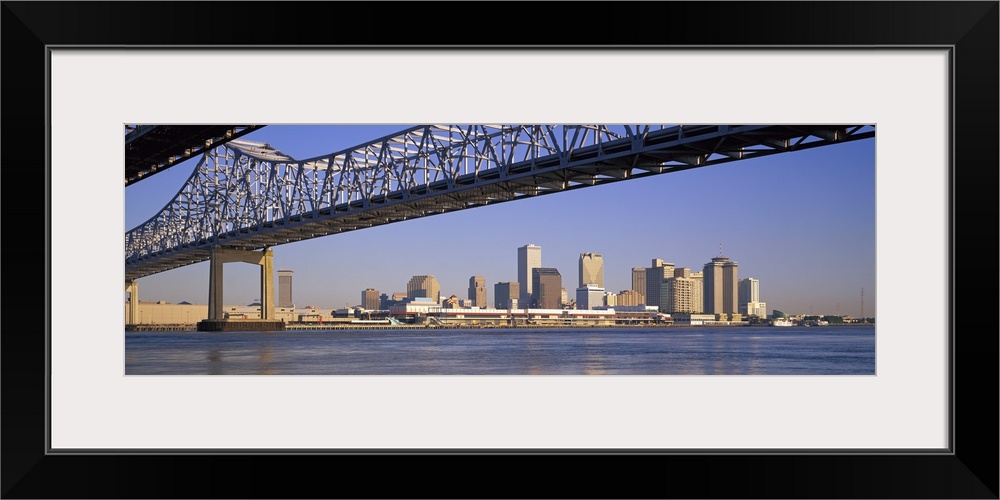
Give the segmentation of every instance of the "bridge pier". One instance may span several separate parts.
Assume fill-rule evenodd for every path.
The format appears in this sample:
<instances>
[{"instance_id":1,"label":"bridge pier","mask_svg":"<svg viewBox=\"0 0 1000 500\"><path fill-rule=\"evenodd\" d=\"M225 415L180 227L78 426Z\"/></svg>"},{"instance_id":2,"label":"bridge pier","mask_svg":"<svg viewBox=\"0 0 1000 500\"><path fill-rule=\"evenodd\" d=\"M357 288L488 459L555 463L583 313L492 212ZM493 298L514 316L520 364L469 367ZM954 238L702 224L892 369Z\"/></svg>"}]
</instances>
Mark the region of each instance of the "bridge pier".
<instances>
[{"instance_id":1,"label":"bridge pier","mask_svg":"<svg viewBox=\"0 0 1000 500\"><path fill-rule=\"evenodd\" d=\"M198 331L275 331L284 329L284 323L276 319L275 313L274 292L273 250L268 248L260 252L231 249L225 249L218 246L211 249L209 287L208 318L198 324ZM229 319L225 317L223 297L223 265L230 262L242 262L259 265L261 269L260 279L261 316L260 320L241 320Z\"/></svg>"},{"instance_id":2,"label":"bridge pier","mask_svg":"<svg viewBox=\"0 0 1000 500\"><path fill-rule=\"evenodd\" d=\"M125 290L129 295L129 300L126 317L126 325L133 325L137 324L136 317L138 306L138 284L136 280L127 280L125 283Z\"/></svg>"}]
</instances>

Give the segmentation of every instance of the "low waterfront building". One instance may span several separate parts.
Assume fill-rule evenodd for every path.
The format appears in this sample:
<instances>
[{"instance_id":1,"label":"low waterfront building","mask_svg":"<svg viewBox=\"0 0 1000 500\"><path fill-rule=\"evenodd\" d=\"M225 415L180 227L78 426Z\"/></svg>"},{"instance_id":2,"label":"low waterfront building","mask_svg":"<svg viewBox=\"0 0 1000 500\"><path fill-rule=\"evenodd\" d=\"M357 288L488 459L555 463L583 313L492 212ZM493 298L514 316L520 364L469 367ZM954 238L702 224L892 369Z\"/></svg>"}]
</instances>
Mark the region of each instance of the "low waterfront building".
<instances>
[{"instance_id":1,"label":"low waterfront building","mask_svg":"<svg viewBox=\"0 0 1000 500\"><path fill-rule=\"evenodd\" d=\"M672 315L674 324L680 326L742 326L748 324L739 314L733 313L720 313L716 314L710 313L681 313Z\"/></svg>"},{"instance_id":2,"label":"low waterfront building","mask_svg":"<svg viewBox=\"0 0 1000 500\"><path fill-rule=\"evenodd\" d=\"M710 324L716 323L716 314L698 313L680 313L672 315L674 320L674 325L694 326Z\"/></svg>"},{"instance_id":3,"label":"low waterfront building","mask_svg":"<svg viewBox=\"0 0 1000 500\"><path fill-rule=\"evenodd\" d=\"M139 301L135 313L135 320L137 325L195 325L199 322L206 320L208 316L208 304L192 304L185 302L176 304L163 301L151 302L145 302ZM237 319L261 319L261 308L259 304L251 305L227 305L223 307L224 318ZM288 323L297 320L296 309L289 307L275 307L275 319ZM125 308L125 324L128 325L129 311L129 305L126 301Z\"/></svg>"},{"instance_id":4,"label":"low waterfront building","mask_svg":"<svg viewBox=\"0 0 1000 500\"><path fill-rule=\"evenodd\" d=\"M138 301L134 317L135 324L158 325L175 325L186 324L193 325L208 318L208 304L191 304L187 303L179 304L168 303L163 301L151 302ZM129 324L129 302L125 302L125 324Z\"/></svg>"},{"instance_id":5,"label":"low waterfront building","mask_svg":"<svg viewBox=\"0 0 1000 500\"><path fill-rule=\"evenodd\" d=\"M502 327L534 327L585 326L591 327L604 326L647 326L669 324L670 317L644 307L621 311L600 306L594 310L534 309L513 309L491 308L453 309L444 308L436 304L424 303L422 304L410 304L406 307L398 307L390 313L394 319L402 323L431 325L435 326Z\"/></svg>"},{"instance_id":6,"label":"low waterfront building","mask_svg":"<svg viewBox=\"0 0 1000 500\"><path fill-rule=\"evenodd\" d=\"M623 306L599 306L597 310L613 311L615 314L615 324L619 326L647 326L671 324L673 320L669 314L658 313L658 307L642 305Z\"/></svg>"},{"instance_id":7,"label":"low waterfront building","mask_svg":"<svg viewBox=\"0 0 1000 500\"><path fill-rule=\"evenodd\" d=\"M615 322L615 311L568 310L558 309L487 309L467 309L453 310L441 309L437 311L432 311L427 315L437 323L443 325L470 326L613 326Z\"/></svg>"}]
</instances>

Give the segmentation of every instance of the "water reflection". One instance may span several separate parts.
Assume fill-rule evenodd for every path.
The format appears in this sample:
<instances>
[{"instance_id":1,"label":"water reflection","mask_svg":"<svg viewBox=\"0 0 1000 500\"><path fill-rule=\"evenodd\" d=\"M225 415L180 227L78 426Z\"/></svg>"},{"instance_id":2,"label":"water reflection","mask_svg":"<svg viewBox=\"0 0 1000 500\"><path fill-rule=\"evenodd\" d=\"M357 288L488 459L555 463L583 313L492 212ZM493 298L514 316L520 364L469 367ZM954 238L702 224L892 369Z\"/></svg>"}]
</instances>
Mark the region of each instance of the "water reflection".
<instances>
[{"instance_id":1,"label":"water reflection","mask_svg":"<svg viewBox=\"0 0 1000 500\"><path fill-rule=\"evenodd\" d=\"M207 359L209 362L209 375L220 375L224 374L222 352L216 348L208 352Z\"/></svg>"},{"instance_id":2,"label":"water reflection","mask_svg":"<svg viewBox=\"0 0 1000 500\"><path fill-rule=\"evenodd\" d=\"M544 374L542 367L545 357L545 352L544 341L536 334L531 334L525 340L525 345L522 350L523 353L520 359L524 362L523 373L530 375L537 375Z\"/></svg>"},{"instance_id":3,"label":"water reflection","mask_svg":"<svg viewBox=\"0 0 1000 500\"><path fill-rule=\"evenodd\" d=\"M604 343L600 337L589 335L584 338L584 360L583 373L586 375L599 375L607 373L607 367L608 359L602 350Z\"/></svg>"},{"instance_id":4,"label":"water reflection","mask_svg":"<svg viewBox=\"0 0 1000 500\"><path fill-rule=\"evenodd\" d=\"M834 374L873 375L875 370L875 328L859 329L838 328L806 333L743 328L694 328L603 330L599 332L572 330L484 332L480 331L418 332L405 331L240 333L229 334L185 332L126 335L124 359L126 375L172 374L217 375L255 374L280 375L644 375Z\"/></svg>"},{"instance_id":5,"label":"water reflection","mask_svg":"<svg viewBox=\"0 0 1000 500\"><path fill-rule=\"evenodd\" d=\"M273 358L272 348L269 346L265 346L260 350L259 361L261 365L257 371L258 374L265 375L273 375L279 373L277 369L269 366Z\"/></svg>"}]
</instances>

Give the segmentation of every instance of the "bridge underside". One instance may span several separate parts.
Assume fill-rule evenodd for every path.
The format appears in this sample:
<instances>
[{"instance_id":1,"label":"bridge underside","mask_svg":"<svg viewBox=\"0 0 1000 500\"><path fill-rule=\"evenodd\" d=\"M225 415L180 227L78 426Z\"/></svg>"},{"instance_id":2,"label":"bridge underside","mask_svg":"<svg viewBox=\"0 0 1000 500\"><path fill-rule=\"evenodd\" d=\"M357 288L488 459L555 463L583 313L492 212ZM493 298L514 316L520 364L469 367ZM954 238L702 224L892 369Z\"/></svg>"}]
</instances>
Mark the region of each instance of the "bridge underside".
<instances>
[{"instance_id":1,"label":"bridge underside","mask_svg":"<svg viewBox=\"0 0 1000 500\"><path fill-rule=\"evenodd\" d=\"M126 279L133 279L208 260L212 246L245 250L256 250L283 244L422 217L581 188L775 154L801 150L872 137L875 130L859 132L860 126L706 126L702 128L689 128L648 135L639 142L631 138L597 146L578 148L569 155L555 155L472 173L350 202L336 205L222 233L215 237L168 249L126 265Z\"/></svg>"},{"instance_id":2,"label":"bridge underside","mask_svg":"<svg viewBox=\"0 0 1000 500\"><path fill-rule=\"evenodd\" d=\"M125 182L126 186L165 170L190 158L200 155L210 148L221 145L262 127L261 125L135 125L127 128L128 132L125 137Z\"/></svg>"}]
</instances>

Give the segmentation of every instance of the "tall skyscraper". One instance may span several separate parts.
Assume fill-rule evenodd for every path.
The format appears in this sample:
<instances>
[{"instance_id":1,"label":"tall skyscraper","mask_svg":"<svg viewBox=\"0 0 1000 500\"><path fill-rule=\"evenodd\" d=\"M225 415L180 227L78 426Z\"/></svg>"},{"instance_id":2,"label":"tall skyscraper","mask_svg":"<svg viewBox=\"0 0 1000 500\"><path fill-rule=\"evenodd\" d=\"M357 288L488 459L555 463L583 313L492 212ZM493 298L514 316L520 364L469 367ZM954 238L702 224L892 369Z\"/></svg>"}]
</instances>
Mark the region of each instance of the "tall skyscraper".
<instances>
[{"instance_id":1,"label":"tall skyscraper","mask_svg":"<svg viewBox=\"0 0 1000 500\"><path fill-rule=\"evenodd\" d=\"M380 307L380 299L378 290L371 288L366 288L362 293L361 307L367 310L378 310Z\"/></svg>"},{"instance_id":2,"label":"tall skyscraper","mask_svg":"<svg viewBox=\"0 0 1000 500\"><path fill-rule=\"evenodd\" d=\"M518 282L520 286L519 296L519 303L524 307L529 304L534 296L532 270L541 267L541 247L532 244L528 244L518 248Z\"/></svg>"},{"instance_id":3,"label":"tall skyscraper","mask_svg":"<svg viewBox=\"0 0 1000 500\"><path fill-rule=\"evenodd\" d=\"M289 270L278 270L278 277L279 292L278 299L278 307L283 307L287 308L294 307L294 304L292 296L292 279L293 271Z\"/></svg>"},{"instance_id":4,"label":"tall skyscraper","mask_svg":"<svg viewBox=\"0 0 1000 500\"><path fill-rule=\"evenodd\" d=\"M660 307L660 293L663 281L674 276L674 263L666 263L661 259L652 259L652 266L646 269L646 287L645 294L646 300L645 304Z\"/></svg>"},{"instance_id":5,"label":"tall skyscraper","mask_svg":"<svg viewBox=\"0 0 1000 500\"><path fill-rule=\"evenodd\" d=\"M487 307L487 298L485 280L484 276L476 275L469 278L468 298L473 302L474 307Z\"/></svg>"},{"instance_id":6,"label":"tall skyscraper","mask_svg":"<svg viewBox=\"0 0 1000 500\"><path fill-rule=\"evenodd\" d=\"M759 285L759 280L752 278L739 279L738 304L740 313L746 315L755 315L759 317L766 317L766 303L760 302Z\"/></svg>"},{"instance_id":7,"label":"tall skyscraper","mask_svg":"<svg viewBox=\"0 0 1000 500\"><path fill-rule=\"evenodd\" d=\"M604 263L602 255L597 253L581 253L579 259L579 280L578 287L584 288L589 284L596 284L600 288L604 289Z\"/></svg>"},{"instance_id":8,"label":"tall skyscraper","mask_svg":"<svg viewBox=\"0 0 1000 500\"><path fill-rule=\"evenodd\" d=\"M739 280L738 302L742 305L751 302L759 302L759 280L754 278L746 278Z\"/></svg>"},{"instance_id":9,"label":"tall skyscraper","mask_svg":"<svg viewBox=\"0 0 1000 500\"><path fill-rule=\"evenodd\" d=\"M703 269L704 313L738 313L738 264L725 257L713 257L711 262L705 264Z\"/></svg>"},{"instance_id":10,"label":"tall skyscraper","mask_svg":"<svg viewBox=\"0 0 1000 500\"><path fill-rule=\"evenodd\" d=\"M663 312L670 313L692 313L696 312L694 308L694 282L691 278L679 277L672 277L663 281L661 289L659 310Z\"/></svg>"},{"instance_id":11,"label":"tall skyscraper","mask_svg":"<svg viewBox=\"0 0 1000 500\"><path fill-rule=\"evenodd\" d=\"M640 296L640 303L634 305L640 305L645 304L646 284L646 268L642 267L632 267L632 290Z\"/></svg>"},{"instance_id":12,"label":"tall skyscraper","mask_svg":"<svg viewBox=\"0 0 1000 500\"><path fill-rule=\"evenodd\" d=\"M561 275L557 269L553 268L536 268L532 270L533 291L532 302L532 307L546 309L559 309L561 305L563 291Z\"/></svg>"},{"instance_id":13,"label":"tall skyscraper","mask_svg":"<svg viewBox=\"0 0 1000 500\"><path fill-rule=\"evenodd\" d=\"M692 272L689 277L692 281L692 308L694 313L704 313L704 297L703 272Z\"/></svg>"},{"instance_id":14,"label":"tall skyscraper","mask_svg":"<svg viewBox=\"0 0 1000 500\"><path fill-rule=\"evenodd\" d=\"M495 300L494 307L499 309L516 308L523 306L518 303L519 289L520 291L518 282L499 282L494 285L494 296Z\"/></svg>"},{"instance_id":15,"label":"tall skyscraper","mask_svg":"<svg viewBox=\"0 0 1000 500\"><path fill-rule=\"evenodd\" d=\"M411 278L407 285L407 299L413 299L417 297L422 297L431 298L440 304L440 286L434 275L416 275Z\"/></svg>"}]
</instances>

